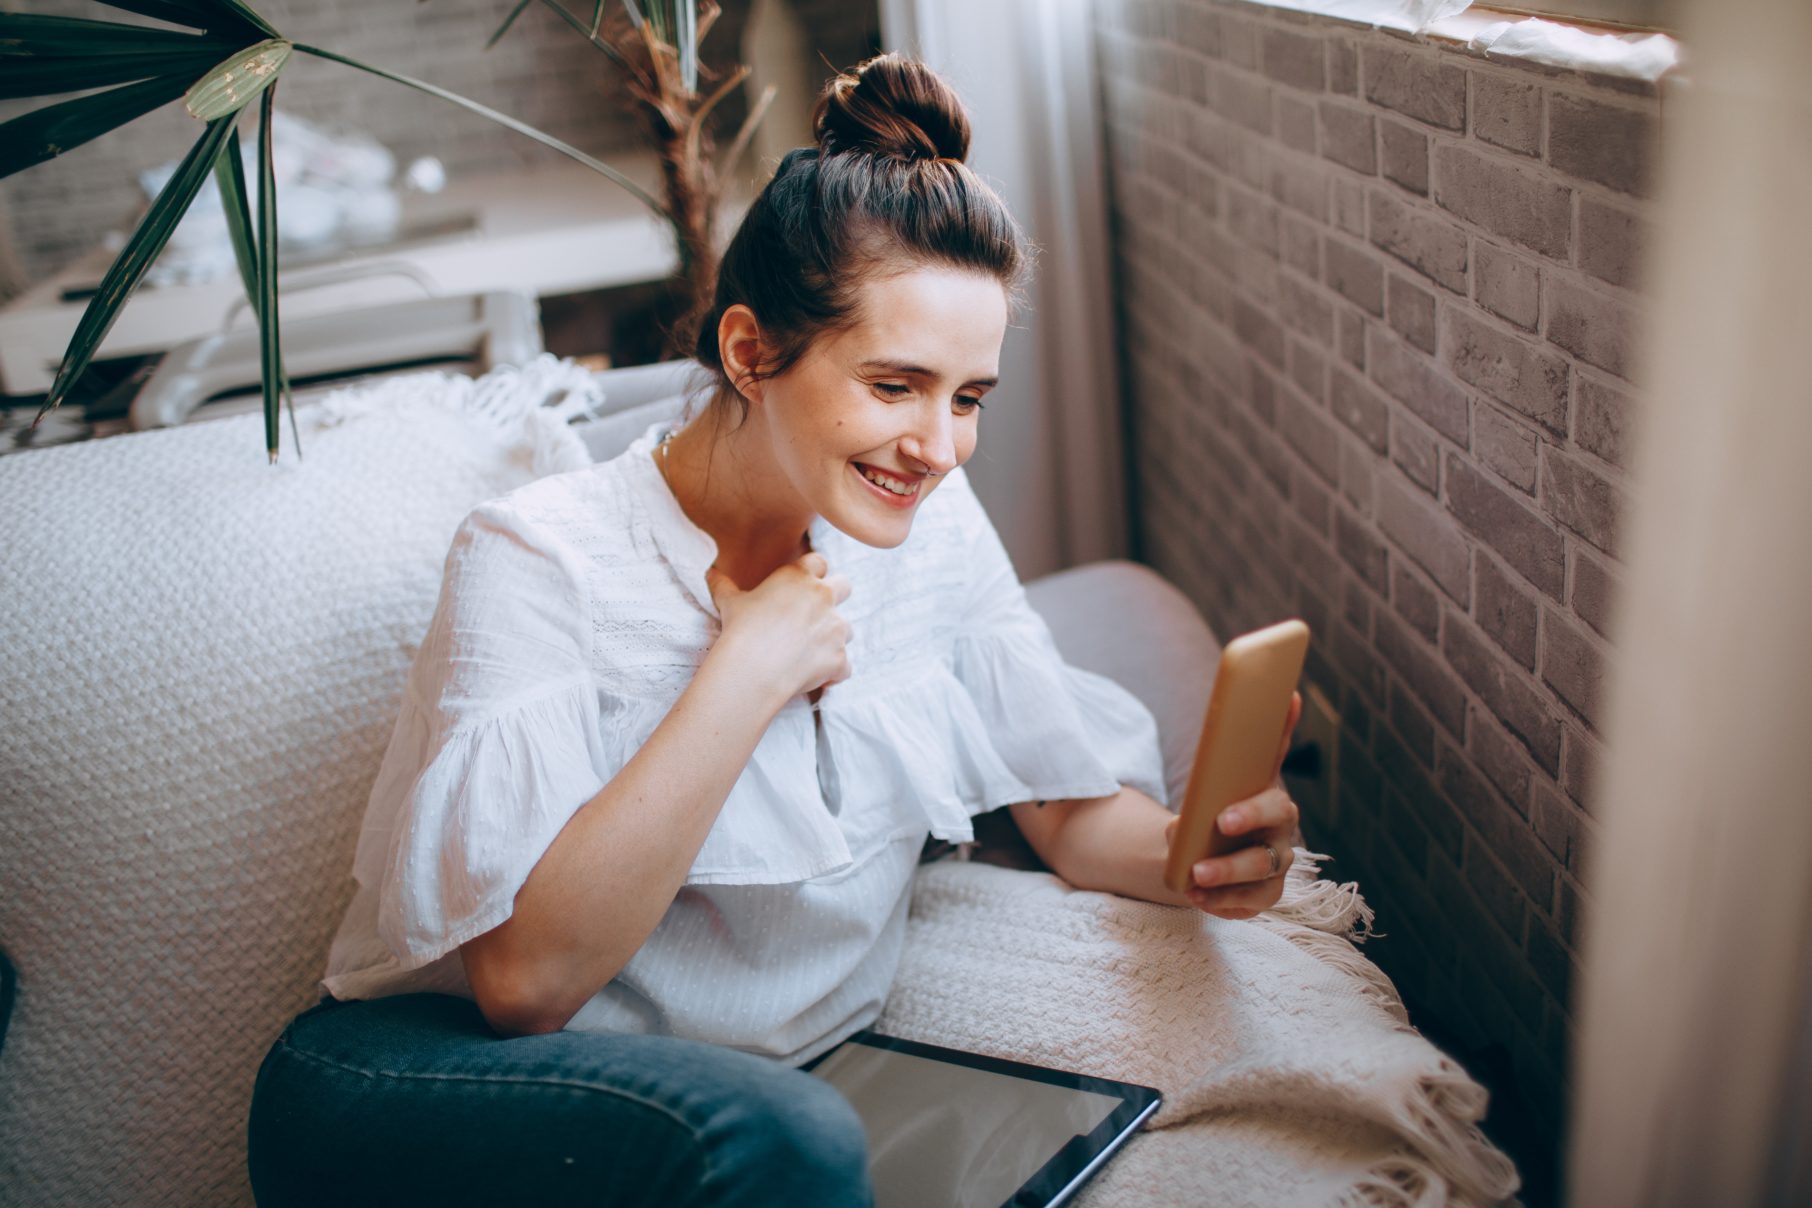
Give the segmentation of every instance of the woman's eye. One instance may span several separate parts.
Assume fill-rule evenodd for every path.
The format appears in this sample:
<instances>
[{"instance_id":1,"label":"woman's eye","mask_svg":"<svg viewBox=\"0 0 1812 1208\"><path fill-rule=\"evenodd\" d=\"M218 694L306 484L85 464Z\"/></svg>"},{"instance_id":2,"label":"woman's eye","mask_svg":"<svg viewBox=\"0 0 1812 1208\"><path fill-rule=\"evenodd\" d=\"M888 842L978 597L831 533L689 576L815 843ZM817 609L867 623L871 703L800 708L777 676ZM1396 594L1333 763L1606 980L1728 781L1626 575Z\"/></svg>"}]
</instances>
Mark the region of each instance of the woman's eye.
<instances>
[{"instance_id":1,"label":"woman's eye","mask_svg":"<svg viewBox=\"0 0 1812 1208\"><path fill-rule=\"evenodd\" d=\"M982 409L984 405L978 397L958 396L955 401L960 406L966 408L965 414Z\"/></svg>"},{"instance_id":2,"label":"woman's eye","mask_svg":"<svg viewBox=\"0 0 1812 1208\"><path fill-rule=\"evenodd\" d=\"M893 397L897 397L901 394L910 392L910 387L897 383L876 383L876 388L890 393Z\"/></svg>"}]
</instances>

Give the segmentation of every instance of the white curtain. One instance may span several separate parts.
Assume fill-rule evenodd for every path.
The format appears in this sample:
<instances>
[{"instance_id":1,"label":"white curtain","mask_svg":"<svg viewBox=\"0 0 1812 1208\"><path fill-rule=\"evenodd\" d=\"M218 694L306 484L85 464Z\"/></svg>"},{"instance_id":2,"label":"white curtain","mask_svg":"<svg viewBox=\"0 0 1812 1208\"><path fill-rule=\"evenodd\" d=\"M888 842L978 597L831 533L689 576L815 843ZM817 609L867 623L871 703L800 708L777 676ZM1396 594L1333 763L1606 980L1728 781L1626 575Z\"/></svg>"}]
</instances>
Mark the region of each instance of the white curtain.
<instances>
[{"instance_id":1,"label":"white curtain","mask_svg":"<svg viewBox=\"0 0 1812 1208\"><path fill-rule=\"evenodd\" d=\"M1722 0L1685 11L1686 76L1665 95L1663 186L1650 291L1657 304L1645 343L1628 574L1616 621L1618 652L1608 699L1608 759L1601 773L1600 830L1586 884L1595 900L1586 937L1569 1172L1570 1203L1583 1206L1812 1204L1812 1002L1806 997L1812 946L1812 492L1811 306L1812 216L1812 7L1803 0Z\"/></svg>"},{"instance_id":2,"label":"white curtain","mask_svg":"<svg viewBox=\"0 0 1812 1208\"><path fill-rule=\"evenodd\" d=\"M997 189L1040 252L1019 327L1010 328L1001 355L1001 384L990 396L968 472L1023 580L1079 563L1126 555L1129 545L1121 412L1118 395L1100 109L1087 0L880 0L885 47L921 58L953 85L967 106L972 128L970 166Z\"/></svg>"}]
</instances>

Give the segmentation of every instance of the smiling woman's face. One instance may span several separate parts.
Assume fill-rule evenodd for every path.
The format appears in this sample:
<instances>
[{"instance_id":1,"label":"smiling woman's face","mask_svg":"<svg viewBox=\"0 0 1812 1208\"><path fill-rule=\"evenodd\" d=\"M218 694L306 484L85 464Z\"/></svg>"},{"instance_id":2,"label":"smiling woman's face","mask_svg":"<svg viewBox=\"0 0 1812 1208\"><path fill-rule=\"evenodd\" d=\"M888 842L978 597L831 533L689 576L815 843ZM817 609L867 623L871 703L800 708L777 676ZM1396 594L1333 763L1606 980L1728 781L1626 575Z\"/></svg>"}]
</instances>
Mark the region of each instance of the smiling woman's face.
<instances>
[{"instance_id":1,"label":"smiling woman's face","mask_svg":"<svg viewBox=\"0 0 1812 1208\"><path fill-rule=\"evenodd\" d=\"M813 510L838 529L871 546L891 548L906 540L917 507L951 470L965 462L975 450L981 401L996 381L1008 314L1005 290L992 276L946 268L921 268L866 284L857 326L816 340L788 372L762 382L762 402L780 469Z\"/></svg>"}]
</instances>

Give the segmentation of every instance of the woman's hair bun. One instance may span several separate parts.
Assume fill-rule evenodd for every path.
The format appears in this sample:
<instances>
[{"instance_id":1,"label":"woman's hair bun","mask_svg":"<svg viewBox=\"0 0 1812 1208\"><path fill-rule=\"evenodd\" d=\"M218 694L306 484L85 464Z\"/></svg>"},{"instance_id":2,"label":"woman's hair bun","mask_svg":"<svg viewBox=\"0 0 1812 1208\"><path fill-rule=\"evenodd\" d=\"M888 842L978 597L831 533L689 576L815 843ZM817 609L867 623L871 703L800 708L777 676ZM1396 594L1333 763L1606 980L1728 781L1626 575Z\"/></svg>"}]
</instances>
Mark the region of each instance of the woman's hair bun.
<instances>
[{"instance_id":1,"label":"woman's hair bun","mask_svg":"<svg viewBox=\"0 0 1812 1208\"><path fill-rule=\"evenodd\" d=\"M946 158L963 162L969 149L970 127L963 104L948 84L925 64L892 51L868 59L852 72L842 73L828 83L813 111L813 128L822 154L857 151L906 160Z\"/></svg>"}]
</instances>

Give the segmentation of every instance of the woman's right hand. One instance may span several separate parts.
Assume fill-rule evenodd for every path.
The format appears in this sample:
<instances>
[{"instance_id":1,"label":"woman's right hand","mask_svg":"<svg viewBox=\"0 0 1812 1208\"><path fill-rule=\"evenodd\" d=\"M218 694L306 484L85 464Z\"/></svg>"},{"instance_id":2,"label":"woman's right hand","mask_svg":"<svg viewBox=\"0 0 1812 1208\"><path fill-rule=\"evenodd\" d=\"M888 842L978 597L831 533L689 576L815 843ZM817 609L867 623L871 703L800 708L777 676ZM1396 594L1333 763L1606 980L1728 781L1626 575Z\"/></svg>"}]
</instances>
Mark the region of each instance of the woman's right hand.
<instances>
[{"instance_id":1,"label":"woman's right hand","mask_svg":"<svg viewBox=\"0 0 1812 1208\"><path fill-rule=\"evenodd\" d=\"M738 652L738 658L752 661L752 670L765 681L787 689L786 698L849 678L851 671L846 649L852 626L835 609L852 591L848 577L828 574L828 564L821 553L812 550L775 570L755 588L745 591L714 566L706 569L706 582L722 619L723 637L719 643Z\"/></svg>"}]
</instances>

